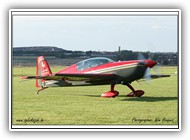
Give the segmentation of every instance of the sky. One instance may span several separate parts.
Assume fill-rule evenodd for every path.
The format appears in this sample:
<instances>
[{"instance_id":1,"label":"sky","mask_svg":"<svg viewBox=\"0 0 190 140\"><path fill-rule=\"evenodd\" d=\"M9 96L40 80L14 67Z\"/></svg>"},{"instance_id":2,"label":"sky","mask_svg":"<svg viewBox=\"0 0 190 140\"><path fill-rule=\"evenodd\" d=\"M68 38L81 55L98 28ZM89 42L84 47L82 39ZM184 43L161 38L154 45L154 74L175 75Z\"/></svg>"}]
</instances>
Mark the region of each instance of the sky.
<instances>
[{"instance_id":1,"label":"sky","mask_svg":"<svg viewBox=\"0 0 190 140\"><path fill-rule=\"evenodd\" d=\"M115 16L53 16L23 16L15 15L12 22L13 24L12 30L13 38L13 47L46 46L54 46L68 50L93 51L117 51L119 46L121 47L121 50L143 51L160 52L177 52L177 16L173 15L167 16L169 15L151 15L145 16L141 15L139 16L135 15Z\"/></svg>"}]
</instances>

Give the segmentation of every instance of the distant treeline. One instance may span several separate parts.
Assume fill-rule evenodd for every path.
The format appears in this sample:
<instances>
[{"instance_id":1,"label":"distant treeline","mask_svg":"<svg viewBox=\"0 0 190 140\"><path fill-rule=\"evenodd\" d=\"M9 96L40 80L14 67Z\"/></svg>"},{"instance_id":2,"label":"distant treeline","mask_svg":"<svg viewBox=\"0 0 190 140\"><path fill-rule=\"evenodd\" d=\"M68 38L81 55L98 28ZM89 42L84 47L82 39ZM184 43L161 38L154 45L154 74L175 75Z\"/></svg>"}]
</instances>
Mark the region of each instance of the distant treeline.
<instances>
[{"instance_id":1,"label":"distant treeline","mask_svg":"<svg viewBox=\"0 0 190 140\"><path fill-rule=\"evenodd\" d=\"M177 65L178 63L178 53L170 52L136 52L129 50L124 50L111 52L103 51L105 52L97 51L77 51L65 50L60 48L54 47L48 47L41 46L37 47L19 47L13 48L13 56L42 56L40 55L49 56L53 56L57 58L65 59L70 58L82 58L101 57L107 57L117 61L142 59L151 59L163 65Z\"/></svg>"}]
</instances>

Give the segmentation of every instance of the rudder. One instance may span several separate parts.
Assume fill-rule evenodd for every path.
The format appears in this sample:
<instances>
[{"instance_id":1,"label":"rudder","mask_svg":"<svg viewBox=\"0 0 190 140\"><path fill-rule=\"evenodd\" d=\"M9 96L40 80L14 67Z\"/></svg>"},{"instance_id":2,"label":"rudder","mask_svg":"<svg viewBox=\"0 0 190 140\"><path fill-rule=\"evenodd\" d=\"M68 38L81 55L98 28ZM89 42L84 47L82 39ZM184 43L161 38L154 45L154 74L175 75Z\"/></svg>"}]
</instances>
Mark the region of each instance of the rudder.
<instances>
[{"instance_id":1,"label":"rudder","mask_svg":"<svg viewBox=\"0 0 190 140\"><path fill-rule=\"evenodd\" d=\"M52 73L48 63L44 56L39 56L41 57L37 57L36 62L36 76L48 76L52 75ZM41 84L45 82L45 80L43 79L36 79L36 87L43 87L43 84Z\"/></svg>"}]
</instances>

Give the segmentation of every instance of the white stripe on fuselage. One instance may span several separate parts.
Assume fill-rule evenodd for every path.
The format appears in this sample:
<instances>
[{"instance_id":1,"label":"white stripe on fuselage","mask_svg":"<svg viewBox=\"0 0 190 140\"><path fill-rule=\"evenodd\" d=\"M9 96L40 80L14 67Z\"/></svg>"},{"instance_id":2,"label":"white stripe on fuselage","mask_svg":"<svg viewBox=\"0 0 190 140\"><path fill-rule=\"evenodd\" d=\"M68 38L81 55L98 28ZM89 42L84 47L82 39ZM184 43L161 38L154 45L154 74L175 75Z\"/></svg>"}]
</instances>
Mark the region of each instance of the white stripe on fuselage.
<instances>
[{"instance_id":1,"label":"white stripe on fuselage","mask_svg":"<svg viewBox=\"0 0 190 140\"><path fill-rule=\"evenodd\" d=\"M127 64L116 66L111 67L107 68L106 68L95 70L89 71L84 73L103 73L108 72L106 73L112 72L116 70L124 69L125 68L129 68L137 66L138 63L135 63L131 64Z\"/></svg>"}]
</instances>

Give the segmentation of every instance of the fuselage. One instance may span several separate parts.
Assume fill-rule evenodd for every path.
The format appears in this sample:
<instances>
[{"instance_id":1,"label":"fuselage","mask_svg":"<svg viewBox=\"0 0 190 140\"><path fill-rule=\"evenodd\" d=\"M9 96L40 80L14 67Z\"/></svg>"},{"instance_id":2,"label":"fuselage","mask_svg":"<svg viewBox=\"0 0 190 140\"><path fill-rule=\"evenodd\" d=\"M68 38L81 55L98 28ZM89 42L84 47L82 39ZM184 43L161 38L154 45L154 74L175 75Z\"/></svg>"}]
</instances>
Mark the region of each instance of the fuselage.
<instances>
[{"instance_id":1,"label":"fuselage","mask_svg":"<svg viewBox=\"0 0 190 140\"><path fill-rule=\"evenodd\" d=\"M116 78L115 79L111 81L107 80L102 80L92 83L87 82L83 81L68 81L64 80L62 81L58 81L54 82L54 85L63 86L82 85L96 85L109 84L112 82L114 82L114 84L126 83L130 83L135 80L137 80L143 77L147 68L150 67L150 68L154 66L157 63L151 60L138 60L124 61L120 61L116 62L110 59L101 57L99 58L91 58L80 62L66 68L62 70L57 72L57 74L115 74L116 76ZM51 85L50 82L49 85Z\"/></svg>"}]
</instances>

